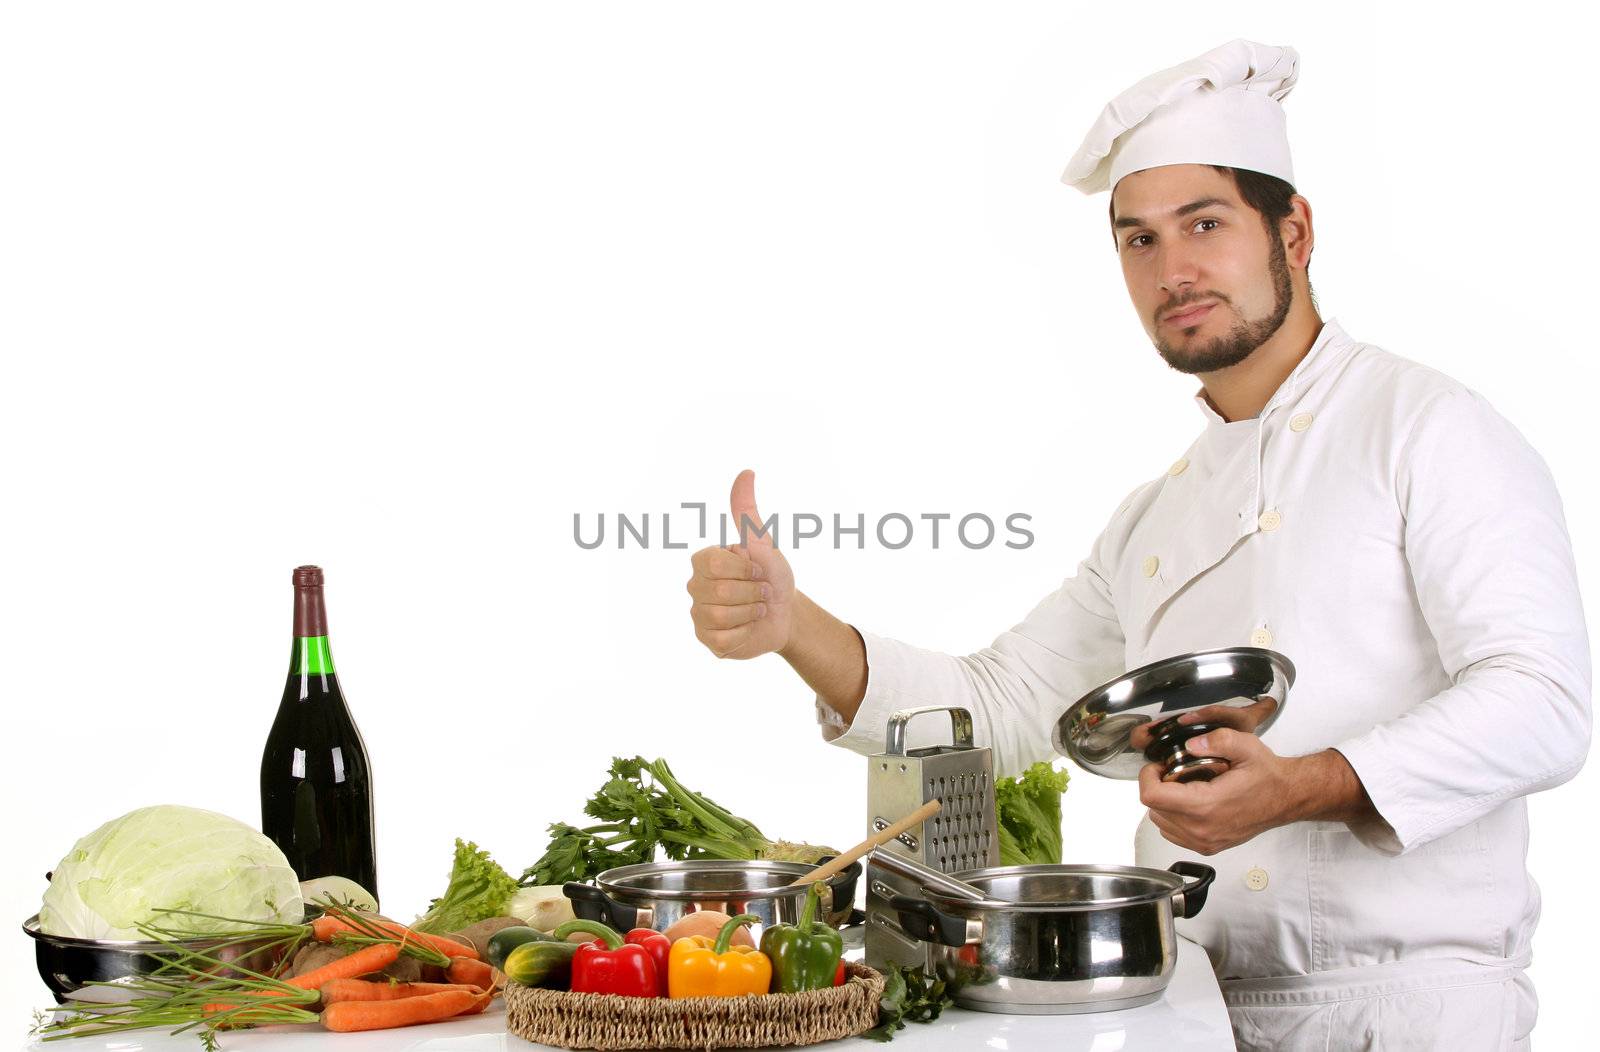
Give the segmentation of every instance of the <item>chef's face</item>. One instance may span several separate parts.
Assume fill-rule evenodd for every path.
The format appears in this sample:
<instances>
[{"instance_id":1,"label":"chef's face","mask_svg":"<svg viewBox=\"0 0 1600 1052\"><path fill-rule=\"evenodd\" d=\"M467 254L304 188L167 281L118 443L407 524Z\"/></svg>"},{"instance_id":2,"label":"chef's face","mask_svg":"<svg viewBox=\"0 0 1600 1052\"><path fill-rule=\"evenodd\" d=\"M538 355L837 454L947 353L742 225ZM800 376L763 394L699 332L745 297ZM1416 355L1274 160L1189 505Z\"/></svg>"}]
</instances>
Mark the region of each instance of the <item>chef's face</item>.
<instances>
[{"instance_id":1,"label":"chef's face","mask_svg":"<svg viewBox=\"0 0 1600 1052\"><path fill-rule=\"evenodd\" d=\"M1242 200L1231 175L1197 163L1151 168L1127 175L1116 184L1112 197L1113 230L1125 280L1140 319L1166 363L1184 373L1208 373L1240 363L1278 331L1288 316L1294 295L1283 239L1274 225L1270 233L1260 214Z\"/></svg>"}]
</instances>

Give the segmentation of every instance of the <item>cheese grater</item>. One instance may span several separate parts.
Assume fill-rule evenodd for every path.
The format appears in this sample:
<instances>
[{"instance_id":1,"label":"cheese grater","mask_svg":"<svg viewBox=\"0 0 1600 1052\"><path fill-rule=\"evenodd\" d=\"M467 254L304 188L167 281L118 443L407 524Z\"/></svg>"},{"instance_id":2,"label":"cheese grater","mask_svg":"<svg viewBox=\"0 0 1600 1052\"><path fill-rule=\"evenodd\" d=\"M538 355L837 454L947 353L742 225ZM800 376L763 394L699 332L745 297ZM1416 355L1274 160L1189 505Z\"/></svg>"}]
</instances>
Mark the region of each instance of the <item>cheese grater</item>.
<instances>
[{"instance_id":1,"label":"cheese grater","mask_svg":"<svg viewBox=\"0 0 1600 1052\"><path fill-rule=\"evenodd\" d=\"M931 706L896 711L888 718L885 752L869 757L867 833L877 833L932 799L940 800L941 811L878 849L900 853L941 872L952 873L999 865L991 749L974 747L973 722L969 710L953 706ZM889 901L896 894L920 895L918 884L869 863L866 872L868 889L864 945L869 966L929 964L929 947L903 933ZM952 727L952 745L905 750L905 729L914 716L948 711Z\"/></svg>"}]
</instances>

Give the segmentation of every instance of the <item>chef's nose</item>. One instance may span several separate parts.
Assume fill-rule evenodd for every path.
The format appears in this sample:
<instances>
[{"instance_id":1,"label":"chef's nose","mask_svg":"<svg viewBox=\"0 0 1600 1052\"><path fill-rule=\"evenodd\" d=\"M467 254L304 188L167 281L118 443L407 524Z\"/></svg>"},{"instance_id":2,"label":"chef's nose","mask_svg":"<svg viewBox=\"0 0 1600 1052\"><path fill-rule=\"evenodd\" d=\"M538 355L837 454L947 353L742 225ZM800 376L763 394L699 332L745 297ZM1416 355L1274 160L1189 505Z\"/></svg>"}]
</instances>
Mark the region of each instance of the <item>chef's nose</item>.
<instances>
[{"instance_id":1,"label":"chef's nose","mask_svg":"<svg viewBox=\"0 0 1600 1052\"><path fill-rule=\"evenodd\" d=\"M1183 245L1174 245L1169 243L1161 247L1157 263L1157 272L1161 277L1161 290L1165 292L1181 292L1183 288L1198 281L1198 265L1193 253Z\"/></svg>"}]
</instances>

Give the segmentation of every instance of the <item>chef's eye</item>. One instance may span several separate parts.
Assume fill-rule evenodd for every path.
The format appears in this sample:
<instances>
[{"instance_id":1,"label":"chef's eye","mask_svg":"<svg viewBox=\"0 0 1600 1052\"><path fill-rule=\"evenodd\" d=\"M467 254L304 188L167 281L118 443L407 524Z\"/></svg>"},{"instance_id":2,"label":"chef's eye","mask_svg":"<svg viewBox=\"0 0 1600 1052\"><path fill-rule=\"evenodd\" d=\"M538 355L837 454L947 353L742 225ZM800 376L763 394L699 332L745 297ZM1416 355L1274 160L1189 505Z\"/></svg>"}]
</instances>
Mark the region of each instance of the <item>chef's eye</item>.
<instances>
[{"instance_id":1,"label":"chef's eye","mask_svg":"<svg viewBox=\"0 0 1600 1052\"><path fill-rule=\"evenodd\" d=\"M1209 224L1220 225L1218 220L1210 218L1197 220L1196 226L1198 227L1204 224Z\"/></svg>"},{"instance_id":2,"label":"chef's eye","mask_svg":"<svg viewBox=\"0 0 1600 1052\"><path fill-rule=\"evenodd\" d=\"M1130 238L1127 243L1128 247L1143 247L1138 243L1143 239L1147 238L1151 235L1141 234Z\"/></svg>"}]
</instances>

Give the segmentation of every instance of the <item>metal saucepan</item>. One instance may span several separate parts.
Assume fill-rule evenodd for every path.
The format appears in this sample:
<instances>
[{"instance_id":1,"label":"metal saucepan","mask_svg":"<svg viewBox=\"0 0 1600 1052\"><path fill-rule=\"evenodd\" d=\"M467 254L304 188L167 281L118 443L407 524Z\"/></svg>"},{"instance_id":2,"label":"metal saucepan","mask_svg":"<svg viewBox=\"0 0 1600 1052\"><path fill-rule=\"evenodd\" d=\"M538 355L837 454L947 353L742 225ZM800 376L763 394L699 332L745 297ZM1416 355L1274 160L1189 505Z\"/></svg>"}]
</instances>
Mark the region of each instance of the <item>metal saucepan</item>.
<instances>
[{"instance_id":1,"label":"metal saucepan","mask_svg":"<svg viewBox=\"0 0 1600 1052\"><path fill-rule=\"evenodd\" d=\"M1178 862L1167 870L1111 865L1049 865L1003 866L954 874L986 895L977 902L924 889L923 896L897 895L890 901L905 933L930 945L930 960L949 984L957 1003L969 1009L1014 1014L1067 1014L1132 1008L1158 999L1168 984L1176 964L1174 916L1189 918L1199 914L1216 870L1200 863Z\"/></svg>"},{"instance_id":2,"label":"metal saucepan","mask_svg":"<svg viewBox=\"0 0 1600 1052\"><path fill-rule=\"evenodd\" d=\"M636 926L664 930L683 916L711 909L732 915L750 913L761 919L751 927L754 937L772 923L796 923L807 895L807 886L789 886L816 866L804 863L730 860L696 860L676 862L656 862L615 868L600 873L594 885L570 881L563 888L579 918L600 921L622 932ZM849 922L862 865L859 860L827 880L820 918L837 927Z\"/></svg>"},{"instance_id":3,"label":"metal saucepan","mask_svg":"<svg viewBox=\"0 0 1600 1052\"><path fill-rule=\"evenodd\" d=\"M34 940L39 974L59 1004L74 1000L110 1001L125 1000L114 987L92 987L88 984L150 975L170 964L177 950L209 950L222 960L235 962L258 970L268 964L266 960L247 961L260 945L248 943L225 945L227 937L222 935L200 940L176 942L92 940L47 934L40 929L39 918L36 913L22 924L24 932Z\"/></svg>"}]
</instances>

